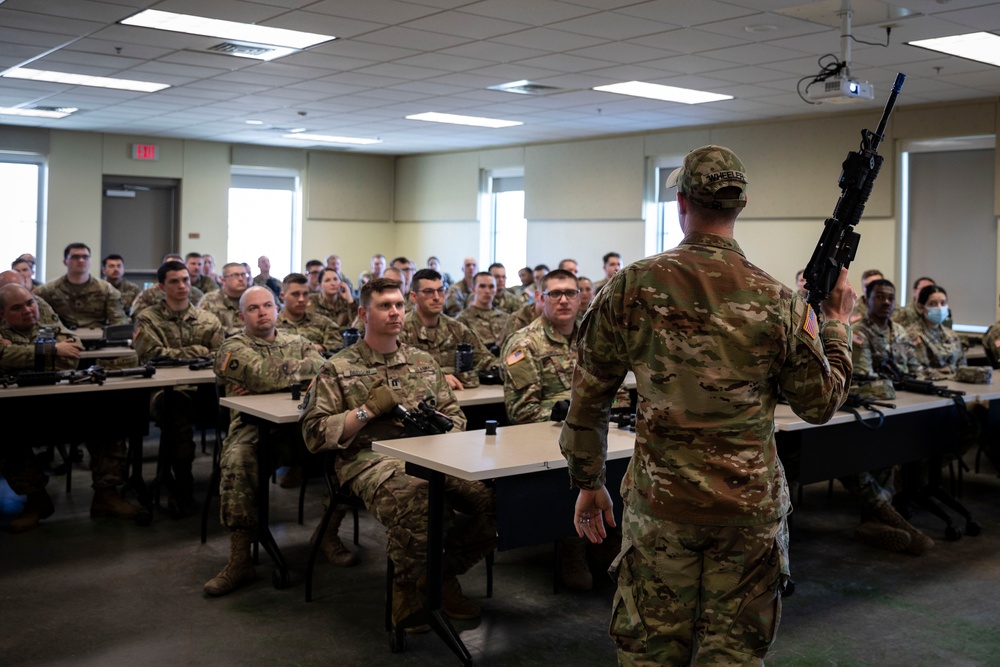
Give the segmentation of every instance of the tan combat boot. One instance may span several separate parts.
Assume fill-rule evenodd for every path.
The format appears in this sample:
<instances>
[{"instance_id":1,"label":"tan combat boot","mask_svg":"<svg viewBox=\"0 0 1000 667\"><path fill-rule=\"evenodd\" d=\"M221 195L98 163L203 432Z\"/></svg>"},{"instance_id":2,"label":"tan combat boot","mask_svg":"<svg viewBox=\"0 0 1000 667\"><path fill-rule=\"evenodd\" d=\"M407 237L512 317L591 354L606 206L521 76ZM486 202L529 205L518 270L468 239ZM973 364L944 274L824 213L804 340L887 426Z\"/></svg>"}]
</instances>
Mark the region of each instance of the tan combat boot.
<instances>
[{"instance_id":1,"label":"tan combat boot","mask_svg":"<svg viewBox=\"0 0 1000 667\"><path fill-rule=\"evenodd\" d=\"M138 508L122 498L114 487L95 488L90 513L91 518L109 517L129 520L134 519L139 512Z\"/></svg>"},{"instance_id":2,"label":"tan combat boot","mask_svg":"<svg viewBox=\"0 0 1000 667\"><path fill-rule=\"evenodd\" d=\"M567 589L584 591L593 589L593 578L586 560L586 545L581 538L575 536L561 539L559 545L559 570L562 583Z\"/></svg>"},{"instance_id":3,"label":"tan combat boot","mask_svg":"<svg viewBox=\"0 0 1000 667\"><path fill-rule=\"evenodd\" d=\"M409 582L401 584L397 576L392 583L392 605L391 609L392 623L395 628L402 628L409 634L420 634L430 631L430 625L426 623L426 615L422 606L416 584Z\"/></svg>"},{"instance_id":4,"label":"tan combat boot","mask_svg":"<svg viewBox=\"0 0 1000 667\"><path fill-rule=\"evenodd\" d=\"M26 501L21 513L8 523L7 530L13 534L26 532L38 526L40 521L54 514L54 507L51 498L45 490L27 494Z\"/></svg>"},{"instance_id":5,"label":"tan combat boot","mask_svg":"<svg viewBox=\"0 0 1000 667\"><path fill-rule=\"evenodd\" d=\"M445 573L442 583L442 609L449 618L457 620L467 620L481 617L481 606L464 595L460 583L455 575ZM427 580L426 571L418 578L417 587L419 592L426 594Z\"/></svg>"},{"instance_id":6,"label":"tan combat boot","mask_svg":"<svg viewBox=\"0 0 1000 667\"><path fill-rule=\"evenodd\" d=\"M251 539L252 531L248 529L236 529L231 534L231 551L229 561L222 571L206 583L203 588L205 593L210 596L221 596L231 592L243 584L254 580L256 576L254 565L251 556Z\"/></svg>"},{"instance_id":7,"label":"tan combat boot","mask_svg":"<svg viewBox=\"0 0 1000 667\"><path fill-rule=\"evenodd\" d=\"M934 541L911 524L901 515L897 512L891 503L885 502L875 507L875 515L878 520L885 524L908 533L911 539L909 546L905 550L906 552L915 555L921 555L934 546Z\"/></svg>"},{"instance_id":8,"label":"tan combat boot","mask_svg":"<svg viewBox=\"0 0 1000 667\"><path fill-rule=\"evenodd\" d=\"M344 545L338 535L339 528L346 514L346 510L338 508L332 514L325 533L322 538L321 549L323 553L332 564L342 567L349 567L358 564L358 556ZM321 523L315 530L309 543L314 544L320 537L319 532Z\"/></svg>"},{"instance_id":9,"label":"tan combat boot","mask_svg":"<svg viewBox=\"0 0 1000 667\"><path fill-rule=\"evenodd\" d=\"M900 552L906 550L911 544L911 535L903 530L897 529L873 519L862 523L855 531L855 536L864 543L874 547L892 552Z\"/></svg>"},{"instance_id":10,"label":"tan combat boot","mask_svg":"<svg viewBox=\"0 0 1000 667\"><path fill-rule=\"evenodd\" d=\"M302 475L302 466L289 466L279 482L279 486L284 489L297 489L301 487L303 478Z\"/></svg>"}]
</instances>

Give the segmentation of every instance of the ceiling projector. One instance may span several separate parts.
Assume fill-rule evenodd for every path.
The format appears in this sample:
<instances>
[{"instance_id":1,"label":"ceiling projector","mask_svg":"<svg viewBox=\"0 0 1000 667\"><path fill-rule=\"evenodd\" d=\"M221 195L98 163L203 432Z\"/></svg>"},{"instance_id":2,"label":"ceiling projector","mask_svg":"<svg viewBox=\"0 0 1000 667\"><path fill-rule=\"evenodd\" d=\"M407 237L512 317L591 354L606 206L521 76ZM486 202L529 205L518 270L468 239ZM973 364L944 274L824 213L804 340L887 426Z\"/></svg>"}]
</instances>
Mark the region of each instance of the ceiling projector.
<instances>
[{"instance_id":1,"label":"ceiling projector","mask_svg":"<svg viewBox=\"0 0 1000 667\"><path fill-rule=\"evenodd\" d=\"M810 86L806 92L805 98L812 103L848 103L856 101L870 101L874 99L874 87L870 83L849 78L837 78L818 82Z\"/></svg>"}]
</instances>

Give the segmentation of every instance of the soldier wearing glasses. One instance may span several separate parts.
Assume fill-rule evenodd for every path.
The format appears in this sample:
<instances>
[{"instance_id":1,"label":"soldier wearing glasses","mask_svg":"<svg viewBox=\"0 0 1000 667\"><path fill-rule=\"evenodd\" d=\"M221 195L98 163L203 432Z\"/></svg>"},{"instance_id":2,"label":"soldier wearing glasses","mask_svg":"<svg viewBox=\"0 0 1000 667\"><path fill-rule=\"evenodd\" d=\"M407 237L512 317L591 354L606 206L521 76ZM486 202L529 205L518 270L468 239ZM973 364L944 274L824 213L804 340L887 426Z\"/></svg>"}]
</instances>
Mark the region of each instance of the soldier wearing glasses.
<instances>
[{"instance_id":1,"label":"soldier wearing glasses","mask_svg":"<svg viewBox=\"0 0 1000 667\"><path fill-rule=\"evenodd\" d=\"M243 331L243 324L239 316L239 302L242 295L246 290L250 281L251 277L242 264L237 262L231 262L224 265L222 273L223 281L222 288L205 295L198 305L198 309L206 311L216 316L221 323L226 337L233 336Z\"/></svg>"}]
</instances>

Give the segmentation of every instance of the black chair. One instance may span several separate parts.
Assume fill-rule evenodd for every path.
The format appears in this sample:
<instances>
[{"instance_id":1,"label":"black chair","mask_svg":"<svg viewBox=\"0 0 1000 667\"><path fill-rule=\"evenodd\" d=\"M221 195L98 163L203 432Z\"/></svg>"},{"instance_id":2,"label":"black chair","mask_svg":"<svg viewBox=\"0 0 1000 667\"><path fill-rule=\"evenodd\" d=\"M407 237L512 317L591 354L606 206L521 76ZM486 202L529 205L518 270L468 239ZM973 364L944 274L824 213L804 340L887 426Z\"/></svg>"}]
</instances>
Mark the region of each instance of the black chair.
<instances>
[{"instance_id":1,"label":"black chair","mask_svg":"<svg viewBox=\"0 0 1000 667\"><path fill-rule=\"evenodd\" d=\"M305 602L312 602L312 585L316 562L321 548L323 539L332 516L338 505L348 504L351 508L353 519L353 543L356 547L359 543L359 515L358 508L360 501L355 496L342 492L333 474L335 454L331 452L326 452L320 455L311 455L313 460L319 459L329 495L329 503L322 517L318 530L318 536L311 548L307 566L305 585ZM304 470L299 502L299 523L303 524L303 508L305 489L308 478Z\"/></svg>"}]
</instances>

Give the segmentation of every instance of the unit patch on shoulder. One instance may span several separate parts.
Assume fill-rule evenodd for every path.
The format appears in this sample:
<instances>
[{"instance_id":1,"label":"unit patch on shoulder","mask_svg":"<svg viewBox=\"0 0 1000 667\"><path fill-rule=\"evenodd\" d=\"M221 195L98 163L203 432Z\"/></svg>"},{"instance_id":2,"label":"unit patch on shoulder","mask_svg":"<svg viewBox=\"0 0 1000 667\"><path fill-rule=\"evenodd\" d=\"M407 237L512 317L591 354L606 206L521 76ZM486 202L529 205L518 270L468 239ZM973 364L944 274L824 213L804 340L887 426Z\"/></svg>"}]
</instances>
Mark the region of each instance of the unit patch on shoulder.
<instances>
[{"instance_id":1,"label":"unit patch on shoulder","mask_svg":"<svg viewBox=\"0 0 1000 667\"><path fill-rule=\"evenodd\" d=\"M239 367L239 363L238 359L233 359L231 353L227 352L220 365L221 368L223 368L234 371Z\"/></svg>"},{"instance_id":2,"label":"unit patch on shoulder","mask_svg":"<svg viewBox=\"0 0 1000 667\"><path fill-rule=\"evenodd\" d=\"M814 341L817 337L819 332L819 327L817 317L810 304L807 304L807 315L804 323L803 324L803 329Z\"/></svg>"},{"instance_id":3,"label":"unit patch on shoulder","mask_svg":"<svg viewBox=\"0 0 1000 667\"><path fill-rule=\"evenodd\" d=\"M858 345L864 345L865 341L864 337L859 333L855 332L852 337L854 343Z\"/></svg>"},{"instance_id":4,"label":"unit patch on shoulder","mask_svg":"<svg viewBox=\"0 0 1000 667\"><path fill-rule=\"evenodd\" d=\"M511 366L521 361L525 358L525 354L523 349L519 348L506 356L505 361L508 366Z\"/></svg>"}]
</instances>

